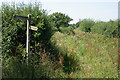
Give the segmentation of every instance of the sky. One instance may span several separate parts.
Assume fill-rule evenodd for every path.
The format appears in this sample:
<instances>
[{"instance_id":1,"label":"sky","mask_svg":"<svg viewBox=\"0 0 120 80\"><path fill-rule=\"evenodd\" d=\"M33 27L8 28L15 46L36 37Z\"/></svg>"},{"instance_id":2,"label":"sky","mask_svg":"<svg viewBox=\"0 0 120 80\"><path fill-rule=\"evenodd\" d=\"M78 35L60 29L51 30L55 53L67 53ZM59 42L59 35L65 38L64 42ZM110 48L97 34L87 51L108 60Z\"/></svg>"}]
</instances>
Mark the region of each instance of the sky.
<instances>
[{"instance_id":1,"label":"sky","mask_svg":"<svg viewBox=\"0 0 120 80\"><path fill-rule=\"evenodd\" d=\"M55 12L59 12L63 13L67 15L73 19L74 20L69 23L76 23L80 20L87 19L92 19L96 21L105 21L114 20L118 19L118 4L119 0L25 0L27 1L23 0L3 0L1 1L9 2L13 1L18 2L22 2L22 1L26 3L29 2L35 2L33 1L41 2L42 6L42 8L47 10L49 15L50 14L51 14Z\"/></svg>"}]
</instances>

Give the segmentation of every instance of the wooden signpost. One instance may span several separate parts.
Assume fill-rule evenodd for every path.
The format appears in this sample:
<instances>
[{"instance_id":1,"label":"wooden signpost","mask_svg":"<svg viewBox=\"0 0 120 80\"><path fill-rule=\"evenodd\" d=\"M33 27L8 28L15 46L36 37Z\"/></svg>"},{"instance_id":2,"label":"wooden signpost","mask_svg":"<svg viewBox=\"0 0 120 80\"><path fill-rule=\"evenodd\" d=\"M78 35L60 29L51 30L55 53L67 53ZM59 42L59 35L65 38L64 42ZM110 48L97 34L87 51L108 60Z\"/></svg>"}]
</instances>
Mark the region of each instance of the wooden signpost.
<instances>
[{"instance_id":1,"label":"wooden signpost","mask_svg":"<svg viewBox=\"0 0 120 80\"><path fill-rule=\"evenodd\" d=\"M21 19L23 19L28 20L28 17L20 16L15 15L14 18ZM29 13L28 15L30 15Z\"/></svg>"},{"instance_id":2,"label":"wooden signpost","mask_svg":"<svg viewBox=\"0 0 120 80\"><path fill-rule=\"evenodd\" d=\"M20 16L15 15L14 18L27 20L27 31L26 44L26 54L27 52L26 59L26 60L27 65L29 61L29 57L30 47L30 30L29 29L37 31L39 29L37 27L33 26L31 26L31 16L32 15L28 14L28 17Z\"/></svg>"}]
</instances>

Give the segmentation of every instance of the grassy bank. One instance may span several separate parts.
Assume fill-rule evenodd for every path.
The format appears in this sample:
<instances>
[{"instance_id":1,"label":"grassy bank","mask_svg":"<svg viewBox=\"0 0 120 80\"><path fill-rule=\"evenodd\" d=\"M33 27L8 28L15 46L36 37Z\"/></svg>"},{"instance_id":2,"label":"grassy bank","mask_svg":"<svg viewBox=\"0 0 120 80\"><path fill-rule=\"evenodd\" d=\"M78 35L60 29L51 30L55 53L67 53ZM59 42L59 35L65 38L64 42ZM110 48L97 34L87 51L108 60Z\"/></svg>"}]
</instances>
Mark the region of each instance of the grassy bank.
<instances>
[{"instance_id":1,"label":"grassy bank","mask_svg":"<svg viewBox=\"0 0 120 80\"><path fill-rule=\"evenodd\" d=\"M118 39L116 38L108 38L102 35L97 34L87 33L83 32L78 29L75 29L74 31L75 35L68 35L58 32L57 32L52 36L51 41L52 45L57 48L57 49L64 58L62 61L63 61L63 66L64 64L65 68L64 70L69 72L69 76L71 77L87 78L116 78L118 77L117 73L118 59L118 54L117 56L118 50Z\"/></svg>"}]
</instances>

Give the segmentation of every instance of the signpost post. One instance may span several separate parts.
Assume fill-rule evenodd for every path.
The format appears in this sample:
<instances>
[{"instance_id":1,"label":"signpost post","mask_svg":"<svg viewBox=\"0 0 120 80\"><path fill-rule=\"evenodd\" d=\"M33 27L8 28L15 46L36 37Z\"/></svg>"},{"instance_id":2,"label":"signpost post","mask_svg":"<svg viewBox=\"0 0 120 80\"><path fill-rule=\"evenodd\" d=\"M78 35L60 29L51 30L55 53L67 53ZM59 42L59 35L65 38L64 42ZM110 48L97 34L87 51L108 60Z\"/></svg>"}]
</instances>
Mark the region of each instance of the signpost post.
<instances>
[{"instance_id":1,"label":"signpost post","mask_svg":"<svg viewBox=\"0 0 120 80\"><path fill-rule=\"evenodd\" d=\"M29 61L28 57L29 59L30 46L30 30L29 30L31 22L31 16L32 15L28 14L27 25L27 33L26 46L26 53L27 51L26 60L27 65Z\"/></svg>"},{"instance_id":2,"label":"signpost post","mask_svg":"<svg viewBox=\"0 0 120 80\"><path fill-rule=\"evenodd\" d=\"M30 23L31 25L31 16L32 15L28 14L28 17L20 16L16 16L15 14L14 18L20 19L24 19L27 20L27 32L26 45L26 53L27 53L26 57L26 61L27 65L29 61L29 57L30 47L30 30L29 30L31 26Z\"/></svg>"}]
</instances>

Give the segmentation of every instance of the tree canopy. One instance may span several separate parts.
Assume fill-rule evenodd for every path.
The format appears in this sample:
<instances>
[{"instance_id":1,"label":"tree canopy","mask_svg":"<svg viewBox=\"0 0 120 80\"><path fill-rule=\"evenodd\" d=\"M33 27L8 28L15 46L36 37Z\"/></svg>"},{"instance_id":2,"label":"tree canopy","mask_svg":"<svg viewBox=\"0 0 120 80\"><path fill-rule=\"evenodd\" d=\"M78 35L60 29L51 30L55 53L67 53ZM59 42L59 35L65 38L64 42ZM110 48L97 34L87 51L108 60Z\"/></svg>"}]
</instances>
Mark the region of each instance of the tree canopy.
<instances>
[{"instance_id":1,"label":"tree canopy","mask_svg":"<svg viewBox=\"0 0 120 80\"><path fill-rule=\"evenodd\" d=\"M58 30L59 28L60 27L68 27L69 26L69 22L73 20L69 17L69 16L64 14L60 12L56 12L50 15L49 16L51 21Z\"/></svg>"}]
</instances>

